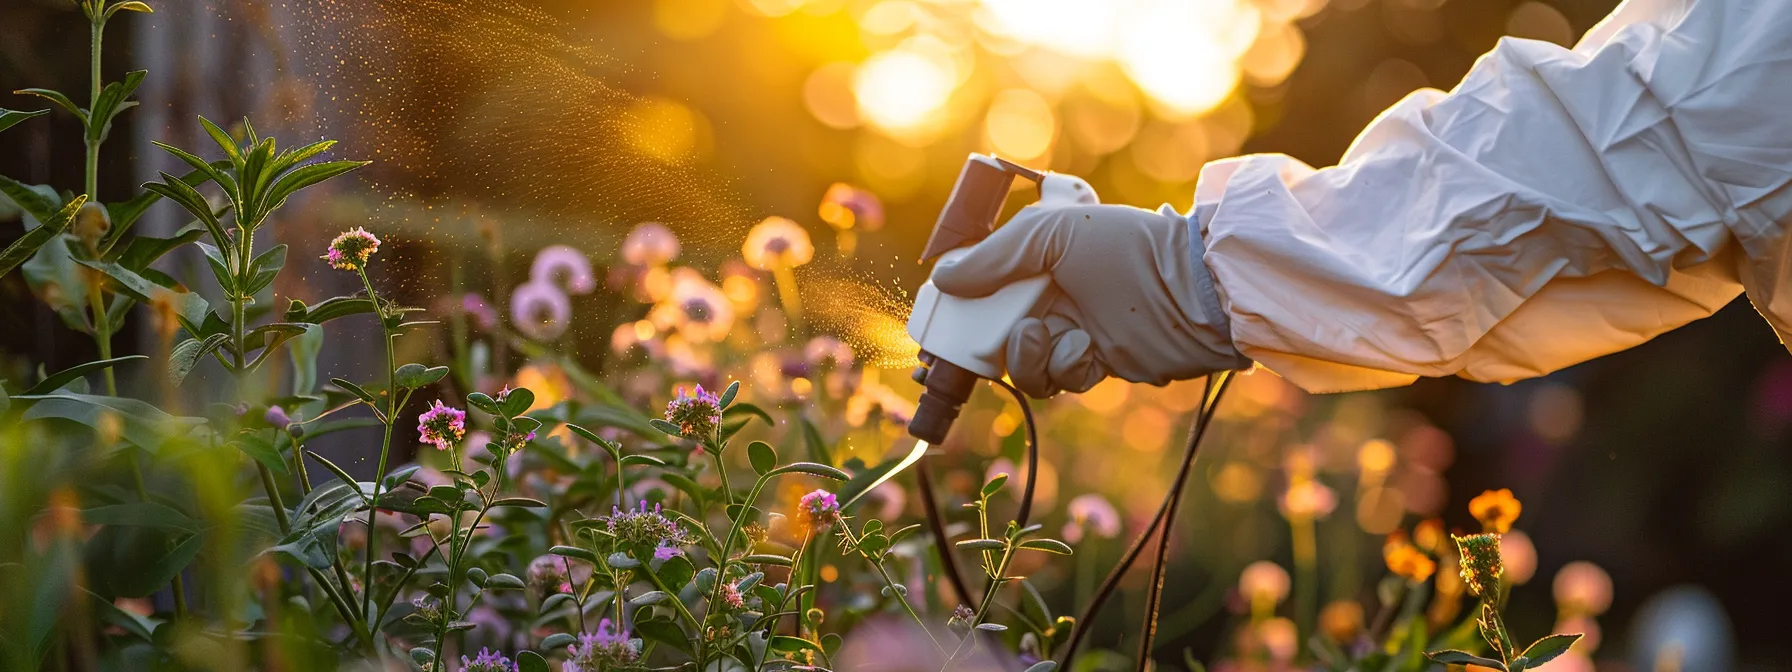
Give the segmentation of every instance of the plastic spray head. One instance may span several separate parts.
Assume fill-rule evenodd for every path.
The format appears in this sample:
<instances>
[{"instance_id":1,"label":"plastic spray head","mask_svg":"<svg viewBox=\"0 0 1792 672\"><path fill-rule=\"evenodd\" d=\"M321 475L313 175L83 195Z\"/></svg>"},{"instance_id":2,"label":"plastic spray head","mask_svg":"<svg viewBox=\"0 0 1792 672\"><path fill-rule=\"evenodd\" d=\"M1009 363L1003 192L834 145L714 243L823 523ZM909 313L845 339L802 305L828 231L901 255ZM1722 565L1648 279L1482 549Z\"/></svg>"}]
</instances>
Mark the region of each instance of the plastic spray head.
<instances>
[{"instance_id":1,"label":"plastic spray head","mask_svg":"<svg viewBox=\"0 0 1792 672\"><path fill-rule=\"evenodd\" d=\"M922 255L923 263L947 251L980 241L991 233L1015 178L1024 177L1037 183L1042 182L1044 177L1042 173L999 158L973 153L967 160L944 207Z\"/></svg>"},{"instance_id":2,"label":"plastic spray head","mask_svg":"<svg viewBox=\"0 0 1792 672\"><path fill-rule=\"evenodd\" d=\"M914 379L926 387L918 402L916 410L908 426L911 435L932 445L942 445L962 408L972 393L979 375L923 351L919 354L923 365L915 370Z\"/></svg>"}]
</instances>

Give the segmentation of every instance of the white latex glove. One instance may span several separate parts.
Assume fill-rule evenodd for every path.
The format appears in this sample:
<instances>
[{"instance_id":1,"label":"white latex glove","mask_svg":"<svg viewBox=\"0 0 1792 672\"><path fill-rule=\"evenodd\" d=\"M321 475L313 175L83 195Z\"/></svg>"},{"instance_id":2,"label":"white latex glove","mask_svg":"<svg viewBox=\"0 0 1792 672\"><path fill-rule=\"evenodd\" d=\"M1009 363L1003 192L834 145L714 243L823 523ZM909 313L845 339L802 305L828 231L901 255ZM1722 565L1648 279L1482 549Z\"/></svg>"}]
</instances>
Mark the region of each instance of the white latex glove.
<instances>
[{"instance_id":1,"label":"white latex glove","mask_svg":"<svg viewBox=\"0 0 1792 672\"><path fill-rule=\"evenodd\" d=\"M1015 281L1049 272L1053 282L1045 318L1019 321L1008 336L1006 363L1012 383L1031 396L1044 397L1062 390L1082 392L1109 376L1158 385L1250 365L1235 350L1211 278L1199 257L1202 247L1185 219L1167 207L1156 212L1123 205L1036 205L1025 208L962 258L936 266L931 279L942 292L968 298L983 297Z\"/></svg>"}]
</instances>

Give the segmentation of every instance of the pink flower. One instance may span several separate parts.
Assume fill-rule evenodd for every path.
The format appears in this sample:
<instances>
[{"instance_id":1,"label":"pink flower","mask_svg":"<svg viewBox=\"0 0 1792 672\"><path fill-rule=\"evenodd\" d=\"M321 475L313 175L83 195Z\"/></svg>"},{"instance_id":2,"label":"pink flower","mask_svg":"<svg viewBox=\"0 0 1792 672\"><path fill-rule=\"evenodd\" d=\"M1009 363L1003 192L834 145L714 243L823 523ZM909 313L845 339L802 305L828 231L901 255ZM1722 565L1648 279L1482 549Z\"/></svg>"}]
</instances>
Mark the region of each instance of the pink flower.
<instances>
[{"instance_id":1,"label":"pink flower","mask_svg":"<svg viewBox=\"0 0 1792 672\"><path fill-rule=\"evenodd\" d=\"M1112 538L1118 535L1121 530L1121 518L1115 507L1099 494L1090 493L1073 498L1067 507L1071 522L1066 525L1063 531L1064 540L1072 544L1080 542L1086 530L1092 530L1098 538Z\"/></svg>"},{"instance_id":2,"label":"pink flower","mask_svg":"<svg viewBox=\"0 0 1792 672\"><path fill-rule=\"evenodd\" d=\"M496 328L498 317L493 308L477 293L467 293L462 296L461 307L462 312L472 320L476 328L489 332Z\"/></svg>"},{"instance_id":3,"label":"pink flower","mask_svg":"<svg viewBox=\"0 0 1792 672\"><path fill-rule=\"evenodd\" d=\"M828 528L839 519L840 505L835 494L818 489L800 498L799 504L799 514L801 522L805 525L819 530Z\"/></svg>"},{"instance_id":4,"label":"pink flower","mask_svg":"<svg viewBox=\"0 0 1792 672\"><path fill-rule=\"evenodd\" d=\"M322 256L334 269L356 271L363 269L372 255L378 252L381 240L360 226L339 234L330 244L327 254Z\"/></svg>"},{"instance_id":5,"label":"pink flower","mask_svg":"<svg viewBox=\"0 0 1792 672\"><path fill-rule=\"evenodd\" d=\"M439 450L450 450L464 438L466 433L465 412L445 405L438 399L429 410L419 416L418 428L421 442L433 445Z\"/></svg>"},{"instance_id":6,"label":"pink flower","mask_svg":"<svg viewBox=\"0 0 1792 672\"><path fill-rule=\"evenodd\" d=\"M578 295L587 294L595 290L597 283L586 255L575 248L565 245L552 245L540 250L533 261L531 269L531 281L562 286L567 293Z\"/></svg>"},{"instance_id":7,"label":"pink flower","mask_svg":"<svg viewBox=\"0 0 1792 672\"><path fill-rule=\"evenodd\" d=\"M729 608L735 610L740 610L746 608L745 599L741 592L735 585L724 583L721 588L721 601Z\"/></svg>"},{"instance_id":8,"label":"pink flower","mask_svg":"<svg viewBox=\"0 0 1792 672\"><path fill-rule=\"evenodd\" d=\"M677 238L669 228L660 223L650 222L638 225L627 235L622 244L621 253L626 263L637 266L651 266L660 265L677 258L680 248Z\"/></svg>"},{"instance_id":9,"label":"pink flower","mask_svg":"<svg viewBox=\"0 0 1792 672\"><path fill-rule=\"evenodd\" d=\"M629 638L629 631L616 628L610 619L601 620L595 633L580 633L576 644L568 646L568 658L563 664L563 672L598 672L633 663L640 658L640 651L635 642Z\"/></svg>"},{"instance_id":10,"label":"pink flower","mask_svg":"<svg viewBox=\"0 0 1792 672\"><path fill-rule=\"evenodd\" d=\"M516 328L526 336L536 341L551 341L562 335L570 325L572 308L569 297L553 284L533 280L516 288L511 298L511 316Z\"/></svg>"},{"instance_id":11,"label":"pink flower","mask_svg":"<svg viewBox=\"0 0 1792 672\"><path fill-rule=\"evenodd\" d=\"M874 194L845 183L835 183L827 190L819 207L820 217L834 228L842 230L851 229L856 225L867 231L878 231L884 224L883 204Z\"/></svg>"}]
</instances>

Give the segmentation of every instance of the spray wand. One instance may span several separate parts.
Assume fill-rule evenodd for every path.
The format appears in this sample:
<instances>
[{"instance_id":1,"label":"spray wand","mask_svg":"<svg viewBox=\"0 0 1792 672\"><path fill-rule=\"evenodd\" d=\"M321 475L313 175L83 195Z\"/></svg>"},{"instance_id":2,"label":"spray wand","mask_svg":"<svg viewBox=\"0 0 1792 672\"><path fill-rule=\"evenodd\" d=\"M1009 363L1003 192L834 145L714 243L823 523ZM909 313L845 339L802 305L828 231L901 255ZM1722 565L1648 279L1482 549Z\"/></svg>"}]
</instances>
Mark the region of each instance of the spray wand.
<instances>
[{"instance_id":1,"label":"spray wand","mask_svg":"<svg viewBox=\"0 0 1792 672\"><path fill-rule=\"evenodd\" d=\"M1014 282L987 296L971 299L941 293L929 279L918 292L907 330L921 348L914 379L925 387L908 430L918 441L909 455L873 483L873 488L923 459L929 446L942 444L977 383L985 379L1008 391L1021 407L1025 421L1028 467L1017 523L1025 527L1030 516L1038 467L1038 430L1026 397L1005 380L1005 338L1014 322L1043 313L1051 280L1044 274ZM1099 203L1090 184L1074 176L1033 170L996 157L973 153L965 163L922 255L922 261L957 259L990 234L1016 178L1025 178L1038 184L1043 206ZM1231 379L1228 371L1208 376L1176 479L1150 525L1132 545L1079 616L1065 648L1064 663L1069 667L1095 616L1151 541L1157 540L1137 669L1145 670L1155 638L1171 529L1201 440ZM973 597L947 544L944 520L934 496L931 479L924 467L917 470L918 485L931 532L940 542L942 566L960 602L975 608Z\"/></svg>"}]
</instances>

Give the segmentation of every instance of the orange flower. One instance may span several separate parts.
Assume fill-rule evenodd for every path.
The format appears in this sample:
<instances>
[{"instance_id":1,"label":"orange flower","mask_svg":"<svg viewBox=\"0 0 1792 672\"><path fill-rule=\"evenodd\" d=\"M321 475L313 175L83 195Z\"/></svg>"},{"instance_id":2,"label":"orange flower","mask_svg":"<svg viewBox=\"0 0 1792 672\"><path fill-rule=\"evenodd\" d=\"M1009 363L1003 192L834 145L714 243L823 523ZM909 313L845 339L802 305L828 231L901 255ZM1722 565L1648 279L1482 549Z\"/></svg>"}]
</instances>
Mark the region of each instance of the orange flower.
<instances>
[{"instance_id":1,"label":"orange flower","mask_svg":"<svg viewBox=\"0 0 1792 672\"><path fill-rule=\"evenodd\" d=\"M1426 553L1434 554L1442 553L1446 546L1447 535L1442 520L1433 518L1421 522L1414 527L1413 534L1413 543Z\"/></svg>"},{"instance_id":2,"label":"orange flower","mask_svg":"<svg viewBox=\"0 0 1792 672\"><path fill-rule=\"evenodd\" d=\"M1395 574L1415 583L1427 581L1436 570L1436 562L1408 540L1403 530L1389 535L1383 549L1384 560L1389 570Z\"/></svg>"},{"instance_id":3,"label":"orange flower","mask_svg":"<svg viewBox=\"0 0 1792 672\"><path fill-rule=\"evenodd\" d=\"M1503 534L1510 531L1512 525L1522 512L1522 503L1515 498L1509 489L1488 490L1471 500L1469 507L1472 516L1481 522L1485 532Z\"/></svg>"}]
</instances>

